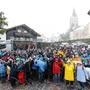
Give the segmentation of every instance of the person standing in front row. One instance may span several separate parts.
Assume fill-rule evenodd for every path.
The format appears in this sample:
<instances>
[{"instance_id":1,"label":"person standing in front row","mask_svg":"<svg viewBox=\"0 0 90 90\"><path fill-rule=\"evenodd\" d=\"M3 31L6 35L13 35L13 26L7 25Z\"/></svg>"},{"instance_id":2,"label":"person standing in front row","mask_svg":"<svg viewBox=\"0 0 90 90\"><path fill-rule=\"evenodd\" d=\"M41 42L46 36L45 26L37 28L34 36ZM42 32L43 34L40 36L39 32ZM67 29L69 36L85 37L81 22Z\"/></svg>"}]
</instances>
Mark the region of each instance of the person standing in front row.
<instances>
[{"instance_id":1,"label":"person standing in front row","mask_svg":"<svg viewBox=\"0 0 90 90\"><path fill-rule=\"evenodd\" d=\"M60 82L60 67L58 63L58 58L55 58L53 64L52 70L53 74L53 81L56 82Z\"/></svg>"},{"instance_id":2,"label":"person standing in front row","mask_svg":"<svg viewBox=\"0 0 90 90\"><path fill-rule=\"evenodd\" d=\"M79 62L77 63L76 72L77 72L76 75L77 75L76 78L80 85L80 89L78 90L84 90L85 88L86 79L88 79L88 76L86 72L85 68L82 63L83 62Z\"/></svg>"},{"instance_id":3,"label":"person standing in front row","mask_svg":"<svg viewBox=\"0 0 90 90\"><path fill-rule=\"evenodd\" d=\"M64 72L64 78L66 82L67 87L73 87L74 77L74 66L70 61L69 59L66 64L64 64L65 71Z\"/></svg>"}]
</instances>

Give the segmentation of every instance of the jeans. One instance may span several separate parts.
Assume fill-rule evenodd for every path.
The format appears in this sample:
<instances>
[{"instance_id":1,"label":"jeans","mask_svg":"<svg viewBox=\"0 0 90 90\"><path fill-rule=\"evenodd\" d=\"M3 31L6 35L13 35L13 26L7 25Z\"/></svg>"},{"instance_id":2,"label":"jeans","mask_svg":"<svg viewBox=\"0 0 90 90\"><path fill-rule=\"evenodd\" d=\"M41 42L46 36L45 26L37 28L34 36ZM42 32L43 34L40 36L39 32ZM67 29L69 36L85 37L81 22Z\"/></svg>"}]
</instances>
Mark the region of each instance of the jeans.
<instances>
[{"instance_id":1,"label":"jeans","mask_svg":"<svg viewBox=\"0 0 90 90\"><path fill-rule=\"evenodd\" d=\"M56 82L60 82L60 74L54 74L53 77L53 81Z\"/></svg>"},{"instance_id":2,"label":"jeans","mask_svg":"<svg viewBox=\"0 0 90 90\"><path fill-rule=\"evenodd\" d=\"M81 89L82 90L86 87L85 86L84 83L79 81L79 82Z\"/></svg>"},{"instance_id":3,"label":"jeans","mask_svg":"<svg viewBox=\"0 0 90 90\"><path fill-rule=\"evenodd\" d=\"M42 82L44 81L44 72L39 72L39 81Z\"/></svg>"},{"instance_id":4,"label":"jeans","mask_svg":"<svg viewBox=\"0 0 90 90\"><path fill-rule=\"evenodd\" d=\"M60 75L60 81L63 82L64 82L64 76L62 72Z\"/></svg>"},{"instance_id":5,"label":"jeans","mask_svg":"<svg viewBox=\"0 0 90 90\"><path fill-rule=\"evenodd\" d=\"M16 80L14 78L10 78L10 82L12 87L15 87L16 85Z\"/></svg>"}]
</instances>

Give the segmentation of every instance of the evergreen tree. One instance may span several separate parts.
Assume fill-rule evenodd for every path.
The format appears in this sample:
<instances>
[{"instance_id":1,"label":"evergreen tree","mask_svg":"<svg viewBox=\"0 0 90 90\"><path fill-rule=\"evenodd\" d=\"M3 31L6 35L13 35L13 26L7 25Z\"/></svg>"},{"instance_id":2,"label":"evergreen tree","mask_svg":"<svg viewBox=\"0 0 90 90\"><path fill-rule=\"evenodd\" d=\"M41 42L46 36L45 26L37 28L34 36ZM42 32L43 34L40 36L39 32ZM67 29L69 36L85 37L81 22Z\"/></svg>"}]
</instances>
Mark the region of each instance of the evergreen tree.
<instances>
[{"instance_id":1,"label":"evergreen tree","mask_svg":"<svg viewBox=\"0 0 90 90\"><path fill-rule=\"evenodd\" d=\"M0 12L0 34L4 34L6 32L6 28L5 30L4 26L8 26L8 23L6 21L7 18L5 17L3 12Z\"/></svg>"}]
</instances>

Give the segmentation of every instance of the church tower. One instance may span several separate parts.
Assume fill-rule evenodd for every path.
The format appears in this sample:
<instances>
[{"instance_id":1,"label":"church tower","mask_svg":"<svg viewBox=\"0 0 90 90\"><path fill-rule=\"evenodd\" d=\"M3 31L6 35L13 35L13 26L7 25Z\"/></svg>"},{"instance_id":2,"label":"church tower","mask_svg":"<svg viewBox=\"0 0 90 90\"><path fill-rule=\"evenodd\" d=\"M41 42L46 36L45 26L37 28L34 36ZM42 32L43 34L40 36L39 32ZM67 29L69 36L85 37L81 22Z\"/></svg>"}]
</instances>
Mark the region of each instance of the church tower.
<instances>
[{"instance_id":1,"label":"church tower","mask_svg":"<svg viewBox=\"0 0 90 90\"><path fill-rule=\"evenodd\" d=\"M75 11L75 9L73 9L73 11L72 15L70 19L70 31L71 31L75 30L78 26L78 17Z\"/></svg>"},{"instance_id":2,"label":"church tower","mask_svg":"<svg viewBox=\"0 0 90 90\"><path fill-rule=\"evenodd\" d=\"M73 9L73 12L71 17L70 18L70 27L66 34L67 40L71 39L70 38L70 32L71 32L78 28L79 27L78 24L78 17L75 11L75 9Z\"/></svg>"}]
</instances>

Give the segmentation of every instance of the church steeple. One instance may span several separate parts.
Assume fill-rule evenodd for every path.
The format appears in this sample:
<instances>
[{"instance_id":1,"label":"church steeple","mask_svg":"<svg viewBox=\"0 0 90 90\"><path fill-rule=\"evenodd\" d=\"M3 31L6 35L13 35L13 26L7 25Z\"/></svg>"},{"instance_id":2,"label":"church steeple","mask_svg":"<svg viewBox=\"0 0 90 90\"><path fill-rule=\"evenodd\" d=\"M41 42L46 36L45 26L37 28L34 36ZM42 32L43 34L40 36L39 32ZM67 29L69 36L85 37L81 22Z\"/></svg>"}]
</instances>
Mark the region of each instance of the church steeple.
<instances>
[{"instance_id":1,"label":"church steeple","mask_svg":"<svg viewBox=\"0 0 90 90\"><path fill-rule=\"evenodd\" d=\"M72 31L78 27L78 17L75 11L75 9L73 9L73 11L72 15L70 19L70 28L71 30L69 31Z\"/></svg>"},{"instance_id":2,"label":"church steeple","mask_svg":"<svg viewBox=\"0 0 90 90\"><path fill-rule=\"evenodd\" d=\"M73 11L72 16L77 16L77 15L74 8Z\"/></svg>"}]
</instances>

